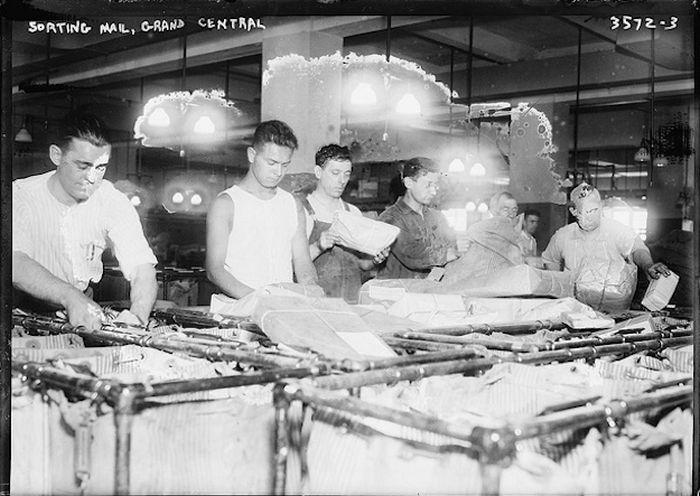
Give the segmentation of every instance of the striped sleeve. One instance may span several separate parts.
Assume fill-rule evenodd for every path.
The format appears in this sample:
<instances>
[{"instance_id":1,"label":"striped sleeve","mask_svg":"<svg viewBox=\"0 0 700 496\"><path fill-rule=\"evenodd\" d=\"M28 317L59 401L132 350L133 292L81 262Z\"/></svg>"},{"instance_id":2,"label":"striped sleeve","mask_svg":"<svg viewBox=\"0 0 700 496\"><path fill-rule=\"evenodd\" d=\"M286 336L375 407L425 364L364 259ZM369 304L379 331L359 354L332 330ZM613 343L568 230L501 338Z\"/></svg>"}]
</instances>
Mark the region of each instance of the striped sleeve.
<instances>
[{"instance_id":1,"label":"striped sleeve","mask_svg":"<svg viewBox=\"0 0 700 496\"><path fill-rule=\"evenodd\" d=\"M33 253L30 230L29 225L30 225L32 213L27 203L27 199L22 188L15 182L12 186L12 247L13 251L19 251L24 253L31 257Z\"/></svg>"},{"instance_id":2,"label":"striped sleeve","mask_svg":"<svg viewBox=\"0 0 700 496\"><path fill-rule=\"evenodd\" d=\"M109 221L107 235L111 242L122 273L127 280L131 280L137 266L144 264L156 264L157 260L144 235L142 225L135 209L128 200L126 196L115 190L110 196L109 209Z\"/></svg>"}]
</instances>

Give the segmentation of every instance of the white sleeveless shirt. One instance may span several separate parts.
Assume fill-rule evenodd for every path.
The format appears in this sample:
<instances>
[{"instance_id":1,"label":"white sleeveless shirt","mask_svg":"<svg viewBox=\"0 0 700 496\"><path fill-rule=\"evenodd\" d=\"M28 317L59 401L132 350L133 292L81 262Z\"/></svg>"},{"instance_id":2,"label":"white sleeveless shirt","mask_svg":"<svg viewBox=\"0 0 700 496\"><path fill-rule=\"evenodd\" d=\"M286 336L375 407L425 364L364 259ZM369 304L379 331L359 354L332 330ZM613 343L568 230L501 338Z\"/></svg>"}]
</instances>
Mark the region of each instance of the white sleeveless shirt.
<instances>
[{"instance_id":1,"label":"white sleeveless shirt","mask_svg":"<svg viewBox=\"0 0 700 496\"><path fill-rule=\"evenodd\" d=\"M229 236L224 266L226 270L241 282L255 289L268 284L284 282L293 282L292 239L296 231L298 222L296 201L290 193L278 188L273 198L265 200L258 198L235 185L220 194L226 194L234 201L233 225Z\"/></svg>"}]
</instances>

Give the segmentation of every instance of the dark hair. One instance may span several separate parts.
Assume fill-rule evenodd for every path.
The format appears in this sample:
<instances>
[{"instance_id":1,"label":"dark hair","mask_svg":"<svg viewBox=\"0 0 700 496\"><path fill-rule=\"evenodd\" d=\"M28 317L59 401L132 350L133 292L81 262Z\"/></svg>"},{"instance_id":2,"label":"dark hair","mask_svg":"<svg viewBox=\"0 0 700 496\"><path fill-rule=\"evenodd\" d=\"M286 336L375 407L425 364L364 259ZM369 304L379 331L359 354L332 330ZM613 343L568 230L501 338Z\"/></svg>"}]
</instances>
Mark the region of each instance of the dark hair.
<instances>
[{"instance_id":1,"label":"dark hair","mask_svg":"<svg viewBox=\"0 0 700 496\"><path fill-rule=\"evenodd\" d=\"M258 125L254 133L253 140L253 147L257 149L267 143L271 143L294 150L298 149L298 141L292 129L284 122L277 120L263 121Z\"/></svg>"},{"instance_id":2,"label":"dark hair","mask_svg":"<svg viewBox=\"0 0 700 496\"><path fill-rule=\"evenodd\" d=\"M538 210L529 208L524 211L523 219L524 218L525 219L529 216L534 216L541 217L541 214Z\"/></svg>"},{"instance_id":3,"label":"dark hair","mask_svg":"<svg viewBox=\"0 0 700 496\"><path fill-rule=\"evenodd\" d=\"M501 199L504 198L510 200L515 200L514 196L510 193L506 191L502 191L495 194L490 198L489 205L489 209L491 212L495 212Z\"/></svg>"},{"instance_id":4,"label":"dark hair","mask_svg":"<svg viewBox=\"0 0 700 496\"><path fill-rule=\"evenodd\" d=\"M405 161L402 167L401 178L416 178L431 172L439 172L439 169L436 163L431 159L423 157L415 157Z\"/></svg>"},{"instance_id":5,"label":"dark hair","mask_svg":"<svg viewBox=\"0 0 700 496\"><path fill-rule=\"evenodd\" d=\"M332 160L345 161L351 161L351 156L348 147L335 144L330 144L322 147L315 153L315 164L320 167L324 168L328 161Z\"/></svg>"},{"instance_id":6,"label":"dark hair","mask_svg":"<svg viewBox=\"0 0 700 496\"><path fill-rule=\"evenodd\" d=\"M66 115L59 126L56 135L55 143L64 151L70 144L72 139L78 139L86 141L95 146L102 147L110 144L109 132L105 123L98 117L91 113L78 110L79 111L73 111Z\"/></svg>"}]
</instances>

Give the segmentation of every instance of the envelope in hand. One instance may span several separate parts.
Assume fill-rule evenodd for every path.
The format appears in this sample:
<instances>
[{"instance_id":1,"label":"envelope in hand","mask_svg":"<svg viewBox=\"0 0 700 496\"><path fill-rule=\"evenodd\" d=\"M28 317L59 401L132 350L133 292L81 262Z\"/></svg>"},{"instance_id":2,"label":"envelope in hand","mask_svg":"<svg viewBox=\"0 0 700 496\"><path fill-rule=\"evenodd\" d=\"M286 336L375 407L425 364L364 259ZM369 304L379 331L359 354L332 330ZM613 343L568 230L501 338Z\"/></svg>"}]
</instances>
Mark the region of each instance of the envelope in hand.
<instances>
[{"instance_id":1,"label":"envelope in hand","mask_svg":"<svg viewBox=\"0 0 700 496\"><path fill-rule=\"evenodd\" d=\"M392 244L400 232L400 228L383 222L373 220L363 216L355 215L345 211L336 211L330 230L337 234L342 245L360 252L375 256L387 247Z\"/></svg>"}]
</instances>

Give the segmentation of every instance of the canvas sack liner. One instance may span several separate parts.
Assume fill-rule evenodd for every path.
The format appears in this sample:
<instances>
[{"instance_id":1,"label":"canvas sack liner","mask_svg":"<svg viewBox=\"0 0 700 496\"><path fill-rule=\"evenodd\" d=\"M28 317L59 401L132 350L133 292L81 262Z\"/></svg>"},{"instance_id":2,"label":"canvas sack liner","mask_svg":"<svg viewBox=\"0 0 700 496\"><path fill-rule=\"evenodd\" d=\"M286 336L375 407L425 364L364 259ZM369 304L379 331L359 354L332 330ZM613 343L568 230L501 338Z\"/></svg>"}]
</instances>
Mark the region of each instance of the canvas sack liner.
<instances>
[{"instance_id":1,"label":"canvas sack liner","mask_svg":"<svg viewBox=\"0 0 700 496\"><path fill-rule=\"evenodd\" d=\"M387 247L392 244L400 232L400 228L386 223L370 219L363 216L354 215L345 211L337 211L334 215L334 221L329 229L340 237L340 244L354 250L373 256L375 256Z\"/></svg>"},{"instance_id":2,"label":"canvas sack liner","mask_svg":"<svg viewBox=\"0 0 700 496\"><path fill-rule=\"evenodd\" d=\"M257 289L242 298L238 299L233 298L221 293L215 293L211 295L209 312L228 316L239 317L250 317L258 301L259 297L269 295L276 295L292 297L320 297L325 296L322 292L323 290L317 286L294 283L275 283Z\"/></svg>"},{"instance_id":3,"label":"canvas sack liner","mask_svg":"<svg viewBox=\"0 0 700 496\"><path fill-rule=\"evenodd\" d=\"M637 266L621 260L593 259L577 270L575 276L575 295L577 299L597 310L610 313L622 312L629 309L637 284Z\"/></svg>"},{"instance_id":4,"label":"canvas sack liner","mask_svg":"<svg viewBox=\"0 0 700 496\"><path fill-rule=\"evenodd\" d=\"M449 283L439 282L422 279L374 279L366 282L361 288L359 296L359 304L366 304L378 303L388 308L403 297L407 293L422 293L449 294L476 297L502 297L545 296L559 298L569 297L573 296L573 281L571 272L562 272L541 270L525 265L518 265L504 269L492 274L475 278L465 278Z\"/></svg>"}]
</instances>

